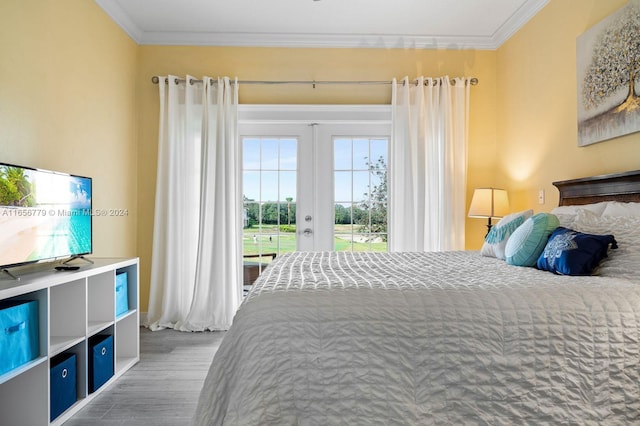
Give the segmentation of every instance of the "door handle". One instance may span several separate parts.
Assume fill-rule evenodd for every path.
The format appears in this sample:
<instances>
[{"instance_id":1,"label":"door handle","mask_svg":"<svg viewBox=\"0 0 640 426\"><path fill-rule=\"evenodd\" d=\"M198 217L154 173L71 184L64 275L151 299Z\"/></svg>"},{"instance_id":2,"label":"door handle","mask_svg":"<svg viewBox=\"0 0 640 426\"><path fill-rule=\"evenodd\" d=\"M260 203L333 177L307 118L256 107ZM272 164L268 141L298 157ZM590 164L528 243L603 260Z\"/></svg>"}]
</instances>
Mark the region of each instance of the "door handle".
<instances>
[{"instance_id":1,"label":"door handle","mask_svg":"<svg viewBox=\"0 0 640 426\"><path fill-rule=\"evenodd\" d=\"M303 230L303 234L306 236L310 236L313 232L311 228L306 228Z\"/></svg>"}]
</instances>

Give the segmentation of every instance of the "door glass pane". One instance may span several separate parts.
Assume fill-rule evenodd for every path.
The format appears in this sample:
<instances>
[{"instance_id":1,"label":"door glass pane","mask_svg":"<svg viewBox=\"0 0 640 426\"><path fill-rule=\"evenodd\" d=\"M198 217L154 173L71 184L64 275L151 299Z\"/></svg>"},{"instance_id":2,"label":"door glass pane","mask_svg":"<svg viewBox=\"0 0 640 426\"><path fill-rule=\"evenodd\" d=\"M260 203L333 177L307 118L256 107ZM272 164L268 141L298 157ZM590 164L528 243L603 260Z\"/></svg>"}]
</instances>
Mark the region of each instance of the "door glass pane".
<instances>
[{"instance_id":1,"label":"door glass pane","mask_svg":"<svg viewBox=\"0 0 640 426\"><path fill-rule=\"evenodd\" d=\"M388 239L388 235L386 234L381 233L376 235L373 243L372 244L372 251L379 251L384 252L388 251L388 247L387 243Z\"/></svg>"},{"instance_id":2,"label":"door glass pane","mask_svg":"<svg viewBox=\"0 0 640 426\"><path fill-rule=\"evenodd\" d=\"M369 139L353 139L353 170L368 170L369 158L370 155L369 150Z\"/></svg>"},{"instance_id":3,"label":"door glass pane","mask_svg":"<svg viewBox=\"0 0 640 426\"><path fill-rule=\"evenodd\" d=\"M351 250L353 229L352 212L352 203L335 203L334 220L335 223L334 228L334 251L347 251Z\"/></svg>"},{"instance_id":4,"label":"door glass pane","mask_svg":"<svg viewBox=\"0 0 640 426\"><path fill-rule=\"evenodd\" d=\"M340 138L334 140L335 153L334 170L334 201L335 205L334 214L334 232L335 242L334 247L336 251L352 250L357 251L387 251L387 153L388 139L375 138ZM351 166L337 156L346 155L347 147L351 149ZM345 170L348 165L349 169Z\"/></svg>"},{"instance_id":5,"label":"door glass pane","mask_svg":"<svg viewBox=\"0 0 640 426\"><path fill-rule=\"evenodd\" d=\"M368 234L360 234L354 233L353 236L353 251L370 251L370 239Z\"/></svg>"},{"instance_id":6,"label":"door glass pane","mask_svg":"<svg viewBox=\"0 0 640 426\"><path fill-rule=\"evenodd\" d=\"M278 170L279 164L279 143L278 139L262 139L261 160L261 169L266 170Z\"/></svg>"},{"instance_id":7,"label":"door glass pane","mask_svg":"<svg viewBox=\"0 0 640 426\"><path fill-rule=\"evenodd\" d=\"M260 220L259 203L244 203L243 214L243 226L245 230L251 230L255 231L258 227ZM254 254L258 253L257 244L257 238L254 245L254 243L251 232L245 232L243 235L243 253L247 254L249 253Z\"/></svg>"},{"instance_id":8,"label":"door glass pane","mask_svg":"<svg viewBox=\"0 0 640 426\"><path fill-rule=\"evenodd\" d=\"M282 139L280 142L280 170L291 170L295 171L297 168L297 141L294 139Z\"/></svg>"},{"instance_id":9,"label":"door glass pane","mask_svg":"<svg viewBox=\"0 0 640 426\"><path fill-rule=\"evenodd\" d=\"M284 204L293 202L296 197L296 171L282 171L279 173L280 177L279 188L280 186L279 195L279 201ZM295 218L293 218L293 223L295 223Z\"/></svg>"},{"instance_id":10,"label":"door glass pane","mask_svg":"<svg viewBox=\"0 0 640 426\"><path fill-rule=\"evenodd\" d=\"M334 199L336 203L347 202L352 202L352 172L348 171L335 171L334 182L335 188L334 195Z\"/></svg>"},{"instance_id":11,"label":"door glass pane","mask_svg":"<svg viewBox=\"0 0 640 426\"><path fill-rule=\"evenodd\" d=\"M386 185L386 170L373 169L370 173L370 180L371 194L375 194L377 190L384 190L386 194L386 188L383 188L384 185Z\"/></svg>"},{"instance_id":12,"label":"door glass pane","mask_svg":"<svg viewBox=\"0 0 640 426\"><path fill-rule=\"evenodd\" d=\"M245 201L260 201L260 171L243 171L243 185L244 189L243 193Z\"/></svg>"},{"instance_id":13,"label":"door glass pane","mask_svg":"<svg viewBox=\"0 0 640 426\"><path fill-rule=\"evenodd\" d=\"M261 201L272 201L274 202L278 200L279 184L279 172L275 171L262 171L261 174L261 198L260 196Z\"/></svg>"},{"instance_id":14,"label":"door glass pane","mask_svg":"<svg viewBox=\"0 0 640 426\"><path fill-rule=\"evenodd\" d=\"M370 151L371 164L374 164L382 159L385 165L387 164L387 159L388 155L387 150L387 140L381 139L375 139L371 140Z\"/></svg>"},{"instance_id":15,"label":"door glass pane","mask_svg":"<svg viewBox=\"0 0 640 426\"><path fill-rule=\"evenodd\" d=\"M297 185L297 156L298 142L296 138L260 137L243 137L243 193L244 197L243 226L244 284L248 285L253 283L263 269L272 261L275 254L296 250L295 208Z\"/></svg>"},{"instance_id":16,"label":"door glass pane","mask_svg":"<svg viewBox=\"0 0 640 426\"><path fill-rule=\"evenodd\" d=\"M279 244L277 252L280 253L292 252L296 250L296 202L286 203L282 206L285 212L290 211L290 216L287 212L287 222L281 222L278 234L278 242ZM291 224L288 224L288 217L291 221Z\"/></svg>"},{"instance_id":17,"label":"door glass pane","mask_svg":"<svg viewBox=\"0 0 640 426\"><path fill-rule=\"evenodd\" d=\"M243 170L255 170L260 168L260 140L258 139L248 138L243 141Z\"/></svg>"},{"instance_id":18,"label":"door glass pane","mask_svg":"<svg viewBox=\"0 0 640 426\"><path fill-rule=\"evenodd\" d=\"M339 138L334 140L334 170L352 170L352 144L351 139L343 139Z\"/></svg>"},{"instance_id":19,"label":"door glass pane","mask_svg":"<svg viewBox=\"0 0 640 426\"><path fill-rule=\"evenodd\" d=\"M369 196L369 181L370 171L353 171L353 201L360 202L367 200Z\"/></svg>"}]
</instances>

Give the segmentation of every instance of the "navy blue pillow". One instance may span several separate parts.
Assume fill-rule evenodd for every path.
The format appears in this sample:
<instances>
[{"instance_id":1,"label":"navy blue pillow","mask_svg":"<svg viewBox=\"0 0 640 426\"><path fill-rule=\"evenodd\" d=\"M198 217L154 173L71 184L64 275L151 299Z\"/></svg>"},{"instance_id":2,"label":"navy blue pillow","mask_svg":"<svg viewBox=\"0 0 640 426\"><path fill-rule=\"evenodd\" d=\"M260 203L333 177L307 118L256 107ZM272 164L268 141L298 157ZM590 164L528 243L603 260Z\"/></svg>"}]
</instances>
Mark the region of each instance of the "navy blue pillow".
<instances>
[{"instance_id":1,"label":"navy blue pillow","mask_svg":"<svg viewBox=\"0 0 640 426\"><path fill-rule=\"evenodd\" d=\"M607 257L607 251L610 244L613 249L617 248L617 244L613 235L595 235L582 233L559 226L550 236L545 248L537 261L537 268L564 275L590 275L599 264L602 259Z\"/></svg>"}]
</instances>

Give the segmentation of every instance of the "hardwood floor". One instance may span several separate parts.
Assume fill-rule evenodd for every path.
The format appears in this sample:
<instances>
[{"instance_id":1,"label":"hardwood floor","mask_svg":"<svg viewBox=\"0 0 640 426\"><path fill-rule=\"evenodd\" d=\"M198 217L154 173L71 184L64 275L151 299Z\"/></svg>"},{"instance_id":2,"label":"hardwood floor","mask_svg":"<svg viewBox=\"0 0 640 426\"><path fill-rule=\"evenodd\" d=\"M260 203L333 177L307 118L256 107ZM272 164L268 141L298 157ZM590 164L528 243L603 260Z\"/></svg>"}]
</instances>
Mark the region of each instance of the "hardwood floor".
<instances>
[{"instance_id":1,"label":"hardwood floor","mask_svg":"<svg viewBox=\"0 0 640 426\"><path fill-rule=\"evenodd\" d=\"M140 362L104 391L94 400L64 424L64 426L177 426L188 425L195 410L199 393L213 356L225 333L217 332L190 333L167 330L152 332L145 328L140 329L140 344L141 358Z\"/></svg>"}]
</instances>

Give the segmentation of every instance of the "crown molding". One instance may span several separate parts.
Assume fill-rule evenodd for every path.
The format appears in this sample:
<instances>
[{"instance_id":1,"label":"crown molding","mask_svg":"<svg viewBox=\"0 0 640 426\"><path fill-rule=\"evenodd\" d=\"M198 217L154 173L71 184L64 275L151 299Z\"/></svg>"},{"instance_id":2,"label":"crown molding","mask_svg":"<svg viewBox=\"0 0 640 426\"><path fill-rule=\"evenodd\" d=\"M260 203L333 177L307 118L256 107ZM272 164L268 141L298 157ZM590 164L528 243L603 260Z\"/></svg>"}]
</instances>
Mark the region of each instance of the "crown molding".
<instances>
[{"instance_id":1,"label":"crown molding","mask_svg":"<svg viewBox=\"0 0 640 426\"><path fill-rule=\"evenodd\" d=\"M529 0L514 13L495 33L492 38L493 38L494 49L498 48L512 36L545 6L548 4L549 0Z\"/></svg>"},{"instance_id":2,"label":"crown molding","mask_svg":"<svg viewBox=\"0 0 640 426\"><path fill-rule=\"evenodd\" d=\"M106 0L93 0L139 45L174 45L219 46L266 47L318 48L364 48L435 49L461 50L465 49L496 50L547 4L549 0L528 0L491 36L442 36L355 34L306 34L284 33L222 33L216 32L144 31L134 23L117 2Z\"/></svg>"},{"instance_id":3,"label":"crown molding","mask_svg":"<svg viewBox=\"0 0 640 426\"><path fill-rule=\"evenodd\" d=\"M184 45L217 46L267 47L316 48L392 48L415 49L486 49L490 50L496 48L493 37L462 37L440 36L389 35L305 34L275 34L253 33L178 32L144 32L139 44L152 45Z\"/></svg>"},{"instance_id":4,"label":"crown molding","mask_svg":"<svg viewBox=\"0 0 640 426\"><path fill-rule=\"evenodd\" d=\"M94 0L115 23L119 26L138 44L142 44L141 41L144 37L144 33L142 29L137 26L131 19L127 13L121 8L117 2L106 0Z\"/></svg>"}]
</instances>

